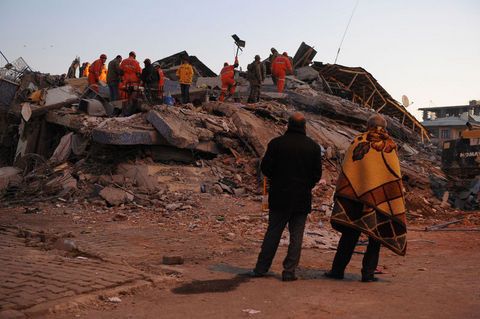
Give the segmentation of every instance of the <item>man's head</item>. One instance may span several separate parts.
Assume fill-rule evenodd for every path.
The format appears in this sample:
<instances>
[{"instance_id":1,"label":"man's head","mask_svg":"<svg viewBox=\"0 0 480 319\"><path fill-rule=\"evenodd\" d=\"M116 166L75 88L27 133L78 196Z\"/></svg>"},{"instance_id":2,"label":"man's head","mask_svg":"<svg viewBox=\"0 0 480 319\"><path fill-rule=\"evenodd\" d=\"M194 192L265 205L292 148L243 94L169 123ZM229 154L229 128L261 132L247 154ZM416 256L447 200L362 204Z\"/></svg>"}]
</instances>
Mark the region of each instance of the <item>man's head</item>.
<instances>
[{"instance_id":1,"label":"man's head","mask_svg":"<svg viewBox=\"0 0 480 319\"><path fill-rule=\"evenodd\" d=\"M387 122L384 117L379 114L375 114L371 116L370 116L368 120L367 121L367 129L369 129L379 127L386 128L387 126Z\"/></svg>"},{"instance_id":2,"label":"man's head","mask_svg":"<svg viewBox=\"0 0 480 319\"><path fill-rule=\"evenodd\" d=\"M225 67L229 65L228 62L225 62L224 64L224 68Z\"/></svg>"},{"instance_id":3,"label":"man's head","mask_svg":"<svg viewBox=\"0 0 480 319\"><path fill-rule=\"evenodd\" d=\"M271 49L271 53L274 54L278 54L278 51L276 49L272 47Z\"/></svg>"},{"instance_id":4,"label":"man's head","mask_svg":"<svg viewBox=\"0 0 480 319\"><path fill-rule=\"evenodd\" d=\"M286 57L288 57L288 53L287 52L283 52L283 54L282 55Z\"/></svg>"},{"instance_id":5,"label":"man's head","mask_svg":"<svg viewBox=\"0 0 480 319\"><path fill-rule=\"evenodd\" d=\"M135 59L136 57L136 53L133 51L132 50L129 54L129 57L131 57Z\"/></svg>"},{"instance_id":6,"label":"man's head","mask_svg":"<svg viewBox=\"0 0 480 319\"><path fill-rule=\"evenodd\" d=\"M104 63L107 59L107 58L106 54L102 54L101 53L100 58Z\"/></svg>"},{"instance_id":7,"label":"man's head","mask_svg":"<svg viewBox=\"0 0 480 319\"><path fill-rule=\"evenodd\" d=\"M119 55L117 55L115 59L119 61L122 61L122 57Z\"/></svg>"},{"instance_id":8,"label":"man's head","mask_svg":"<svg viewBox=\"0 0 480 319\"><path fill-rule=\"evenodd\" d=\"M255 55L254 59L256 60L254 61L258 61L257 62L261 60L259 59L261 59L259 55Z\"/></svg>"},{"instance_id":9,"label":"man's head","mask_svg":"<svg viewBox=\"0 0 480 319\"><path fill-rule=\"evenodd\" d=\"M306 124L306 120L303 114L299 112L295 112L289 117L288 122L288 128L296 129L300 129L305 130Z\"/></svg>"},{"instance_id":10,"label":"man's head","mask_svg":"<svg viewBox=\"0 0 480 319\"><path fill-rule=\"evenodd\" d=\"M151 65L151 60L147 58L147 59L144 60L145 67L146 66Z\"/></svg>"}]
</instances>

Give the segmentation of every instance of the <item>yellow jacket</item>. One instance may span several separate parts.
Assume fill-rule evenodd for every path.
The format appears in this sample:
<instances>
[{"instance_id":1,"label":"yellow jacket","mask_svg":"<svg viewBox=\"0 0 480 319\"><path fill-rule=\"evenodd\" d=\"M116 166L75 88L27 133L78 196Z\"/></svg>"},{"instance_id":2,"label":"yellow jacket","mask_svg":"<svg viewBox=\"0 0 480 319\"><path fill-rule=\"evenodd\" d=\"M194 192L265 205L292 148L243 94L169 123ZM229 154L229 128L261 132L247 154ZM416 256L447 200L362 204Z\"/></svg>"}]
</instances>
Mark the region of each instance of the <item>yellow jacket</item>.
<instances>
[{"instance_id":1,"label":"yellow jacket","mask_svg":"<svg viewBox=\"0 0 480 319\"><path fill-rule=\"evenodd\" d=\"M193 75L193 69L191 65L187 63L183 63L179 68L178 70L177 68L176 74L179 80L179 83L182 84L190 84L192 83Z\"/></svg>"}]
</instances>

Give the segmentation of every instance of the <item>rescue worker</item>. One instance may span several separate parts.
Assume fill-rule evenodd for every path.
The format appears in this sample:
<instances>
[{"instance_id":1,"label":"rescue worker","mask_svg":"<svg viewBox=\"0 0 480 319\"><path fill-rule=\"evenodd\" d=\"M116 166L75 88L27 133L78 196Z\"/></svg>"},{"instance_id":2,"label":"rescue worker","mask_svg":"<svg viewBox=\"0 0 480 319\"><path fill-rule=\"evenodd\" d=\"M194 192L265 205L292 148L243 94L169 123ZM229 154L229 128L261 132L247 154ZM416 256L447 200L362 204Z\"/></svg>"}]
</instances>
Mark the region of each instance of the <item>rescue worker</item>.
<instances>
[{"instance_id":1,"label":"rescue worker","mask_svg":"<svg viewBox=\"0 0 480 319\"><path fill-rule=\"evenodd\" d=\"M159 64L155 64L155 69L158 75L158 94L157 96L160 101L164 100L163 99L163 91L165 80L165 76L163 70L161 69Z\"/></svg>"},{"instance_id":2,"label":"rescue worker","mask_svg":"<svg viewBox=\"0 0 480 319\"><path fill-rule=\"evenodd\" d=\"M82 64L79 69L79 78L83 77L84 71L86 67L87 63L86 62L82 63Z\"/></svg>"},{"instance_id":3,"label":"rescue worker","mask_svg":"<svg viewBox=\"0 0 480 319\"><path fill-rule=\"evenodd\" d=\"M119 54L114 59L110 61L108 65L107 78L107 83L109 87L110 95L110 99L111 101L115 101L119 99L119 86L123 72L120 68L120 63L122 62L122 58Z\"/></svg>"},{"instance_id":4,"label":"rescue worker","mask_svg":"<svg viewBox=\"0 0 480 319\"><path fill-rule=\"evenodd\" d=\"M142 71L139 63L136 59L136 53L133 51L131 51L128 58L122 61L119 68L123 71L123 79L121 85L123 95L127 98L131 94L127 92L134 90L132 89L140 85L140 78Z\"/></svg>"},{"instance_id":5,"label":"rescue worker","mask_svg":"<svg viewBox=\"0 0 480 319\"><path fill-rule=\"evenodd\" d=\"M292 67L289 57L288 59L288 55L285 51L283 54L278 56L274 59L271 67L272 75L276 77L277 79L277 92L282 93L284 89L285 83L285 77L287 73L292 75L293 71Z\"/></svg>"},{"instance_id":6,"label":"rescue worker","mask_svg":"<svg viewBox=\"0 0 480 319\"><path fill-rule=\"evenodd\" d=\"M268 60L269 62L269 64L270 72L272 67L274 59L279 56L279 55L278 51L274 48L272 46L271 51L271 53ZM272 74L271 73L272 80L275 86L276 84L277 86L277 78Z\"/></svg>"},{"instance_id":7,"label":"rescue worker","mask_svg":"<svg viewBox=\"0 0 480 319\"><path fill-rule=\"evenodd\" d=\"M262 83L265 79L265 68L264 64L260 60L260 56L256 55L253 62L247 66L247 78L250 84L250 92L248 100L248 103L254 103L259 102L260 96L260 88Z\"/></svg>"},{"instance_id":8,"label":"rescue worker","mask_svg":"<svg viewBox=\"0 0 480 319\"><path fill-rule=\"evenodd\" d=\"M235 57L235 61L233 65L229 65L226 61L220 73L222 85L220 99L219 97L219 101L223 102L225 100L225 96L228 90L229 95L228 97L232 96L235 92L236 84L234 78L235 72L235 68L237 68L239 64L238 61L238 57Z\"/></svg>"},{"instance_id":9,"label":"rescue worker","mask_svg":"<svg viewBox=\"0 0 480 319\"><path fill-rule=\"evenodd\" d=\"M184 56L182 59L182 63L178 70L177 68L176 74L177 76L181 87L182 103L185 104L190 102L189 91L189 89L193 79L193 74L194 74L192 66L189 62L189 60L188 56Z\"/></svg>"},{"instance_id":10,"label":"rescue worker","mask_svg":"<svg viewBox=\"0 0 480 319\"><path fill-rule=\"evenodd\" d=\"M107 57L105 54L101 54L99 59L95 60L91 65L89 68L88 78L88 82L89 84L95 92L98 92L98 84L102 70L102 68L104 65L106 61Z\"/></svg>"},{"instance_id":11,"label":"rescue worker","mask_svg":"<svg viewBox=\"0 0 480 319\"><path fill-rule=\"evenodd\" d=\"M145 66L142 71L141 78L142 81L146 91L147 96L151 102L153 99L153 95L152 91L155 91L158 87L158 74L154 68L152 64L150 58L149 60L148 58L144 60L144 64Z\"/></svg>"},{"instance_id":12,"label":"rescue worker","mask_svg":"<svg viewBox=\"0 0 480 319\"><path fill-rule=\"evenodd\" d=\"M90 68L90 63L88 62L86 62L85 66L82 73L82 77L88 77Z\"/></svg>"},{"instance_id":13,"label":"rescue worker","mask_svg":"<svg viewBox=\"0 0 480 319\"><path fill-rule=\"evenodd\" d=\"M75 58L77 59L74 59L69 68L67 74L66 78L76 78L76 71L80 64L79 58ZM80 75L81 77L81 72Z\"/></svg>"}]
</instances>

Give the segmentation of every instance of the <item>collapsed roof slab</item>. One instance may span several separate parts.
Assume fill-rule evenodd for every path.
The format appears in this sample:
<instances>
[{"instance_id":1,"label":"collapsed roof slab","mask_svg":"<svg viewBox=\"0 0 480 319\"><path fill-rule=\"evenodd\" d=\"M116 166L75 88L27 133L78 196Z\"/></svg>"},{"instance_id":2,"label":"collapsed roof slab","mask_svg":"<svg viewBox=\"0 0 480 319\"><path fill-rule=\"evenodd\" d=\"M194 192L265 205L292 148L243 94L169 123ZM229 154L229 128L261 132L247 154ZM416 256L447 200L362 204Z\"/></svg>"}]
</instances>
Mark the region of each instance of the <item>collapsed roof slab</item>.
<instances>
[{"instance_id":1,"label":"collapsed roof slab","mask_svg":"<svg viewBox=\"0 0 480 319\"><path fill-rule=\"evenodd\" d=\"M181 65L182 59L184 57L188 57L191 64L197 74L197 75L207 77L215 77L218 75L209 68L199 59L195 56L190 56L186 51L182 51L177 53L156 61L152 64L158 64L163 69L169 69Z\"/></svg>"},{"instance_id":2,"label":"collapsed roof slab","mask_svg":"<svg viewBox=\"0 0 480 319\"><path fill-rule=\"evenodd\" d=\"M296 68L310 65L310 64L317 53L317 51L312 47L308 45L304 42L303 41L295 54L293 58L293 67Z\"/></svg>"},{"instance_id":3,"label":"collapsed roof slab","mask_svg":"<svg viewBox=\"0 0 480 319\"><path fill-rule=\"evenodd\" d=\"M352 91L352 102L364 107L375 110L376 112L388 115L397 120L404 126L415 132L420 136L422 141L429 140L428 131L407 109L393 98L378 82L368 71L360 67L349 67L336 64L326 64L315 62L313 66L327 82L334 83L347 90Z\"/></svg>"}]
</instances>

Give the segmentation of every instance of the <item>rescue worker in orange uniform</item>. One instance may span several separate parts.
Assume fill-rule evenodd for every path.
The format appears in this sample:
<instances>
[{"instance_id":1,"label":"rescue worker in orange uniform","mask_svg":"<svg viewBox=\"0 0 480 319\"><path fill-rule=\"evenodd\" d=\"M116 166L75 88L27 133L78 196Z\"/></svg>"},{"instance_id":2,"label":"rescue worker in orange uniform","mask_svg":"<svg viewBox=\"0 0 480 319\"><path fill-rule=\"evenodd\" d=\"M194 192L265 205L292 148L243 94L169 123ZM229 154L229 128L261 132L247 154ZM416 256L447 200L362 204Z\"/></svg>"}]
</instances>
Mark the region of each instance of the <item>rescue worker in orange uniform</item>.
<instances>
[{"instance_id":1,"label":"rescue worker in orange uniform","mask_svg":"<svg viewBox=\"0 0 480 319\"><path fill-rule=\"evenodd\" d=\"M285 51L282 55L278 55L273 61L271 68L272 75L276 77L277 79L277 90L279 93L283 92L285 84L285 77L287 73L292 75L293 71L292 65L291 63L287 53Z\"/></svg>"},{"instance_id":2,"label":"rescue worker in orange uniform","mask_svg":"<svg viewBox=\"0 0 480 319\"><path fill-rule=\"evenodd\" d=\"M82 77L88 77L90 68L90 63L86 62L85 65L85 66L82 73Z\"/></svg>"},{"instance_id":3,"label":"rescue worker in orange uniform","mask_svg":"<svg viewBox=\"0 0 480 319\"><path fill-rule=\"evenodd\" d=\"M120 94L124 97L127 98L129 94L127 92L133 88L140 86L140 78L142 71L139 63L136 59L136 55L135 52L131 51L128 58L123 60L120 65L120 68L123 72L123 77L121 85L120 85L122 93Z\"/></svg>"},{"instance_id":4,"label":"rescue worker in orange uniform","mask_svg":"<svg viewBox=\"0 0 480 319\"><path fill-rule=\"evenodd\" d=\"M155 67L156 70L158 75L158 98L159 100L163 100L163 91L165 80L165 76L163 70L161 69L159 64L156 64Z\"/></svg>"},{"instance_id":5,"label":"rescue worker in orange uniform","mask_svg":"<svg viewBox=\"0 0 480 319\"><path fill-rule=\"evenodd\" d=\"M88 82L94 91L98 92L98 84L102 70L107 59L107 57L105 54L101 54L99 59L93 62L89 68L88 78Z\"/></svg>"},{"instance_id":6,"label":"rescue worker in orange uniform","mask_svg":"<svg viewBox=\"0 0 480 319\"><path fill-rule=\"evenodd\" d=\"M235 61L233 65L229 65L226 61L220 73L222 85L220 99L219 97L219 101L223 102L225 98L227 91L229 92L229 96L231 96L235 93L236 85L234 78L235 72L235 68L237 68L239 64L237 59L239 58L235 57Z\"/></svg>"}]
</instances>

